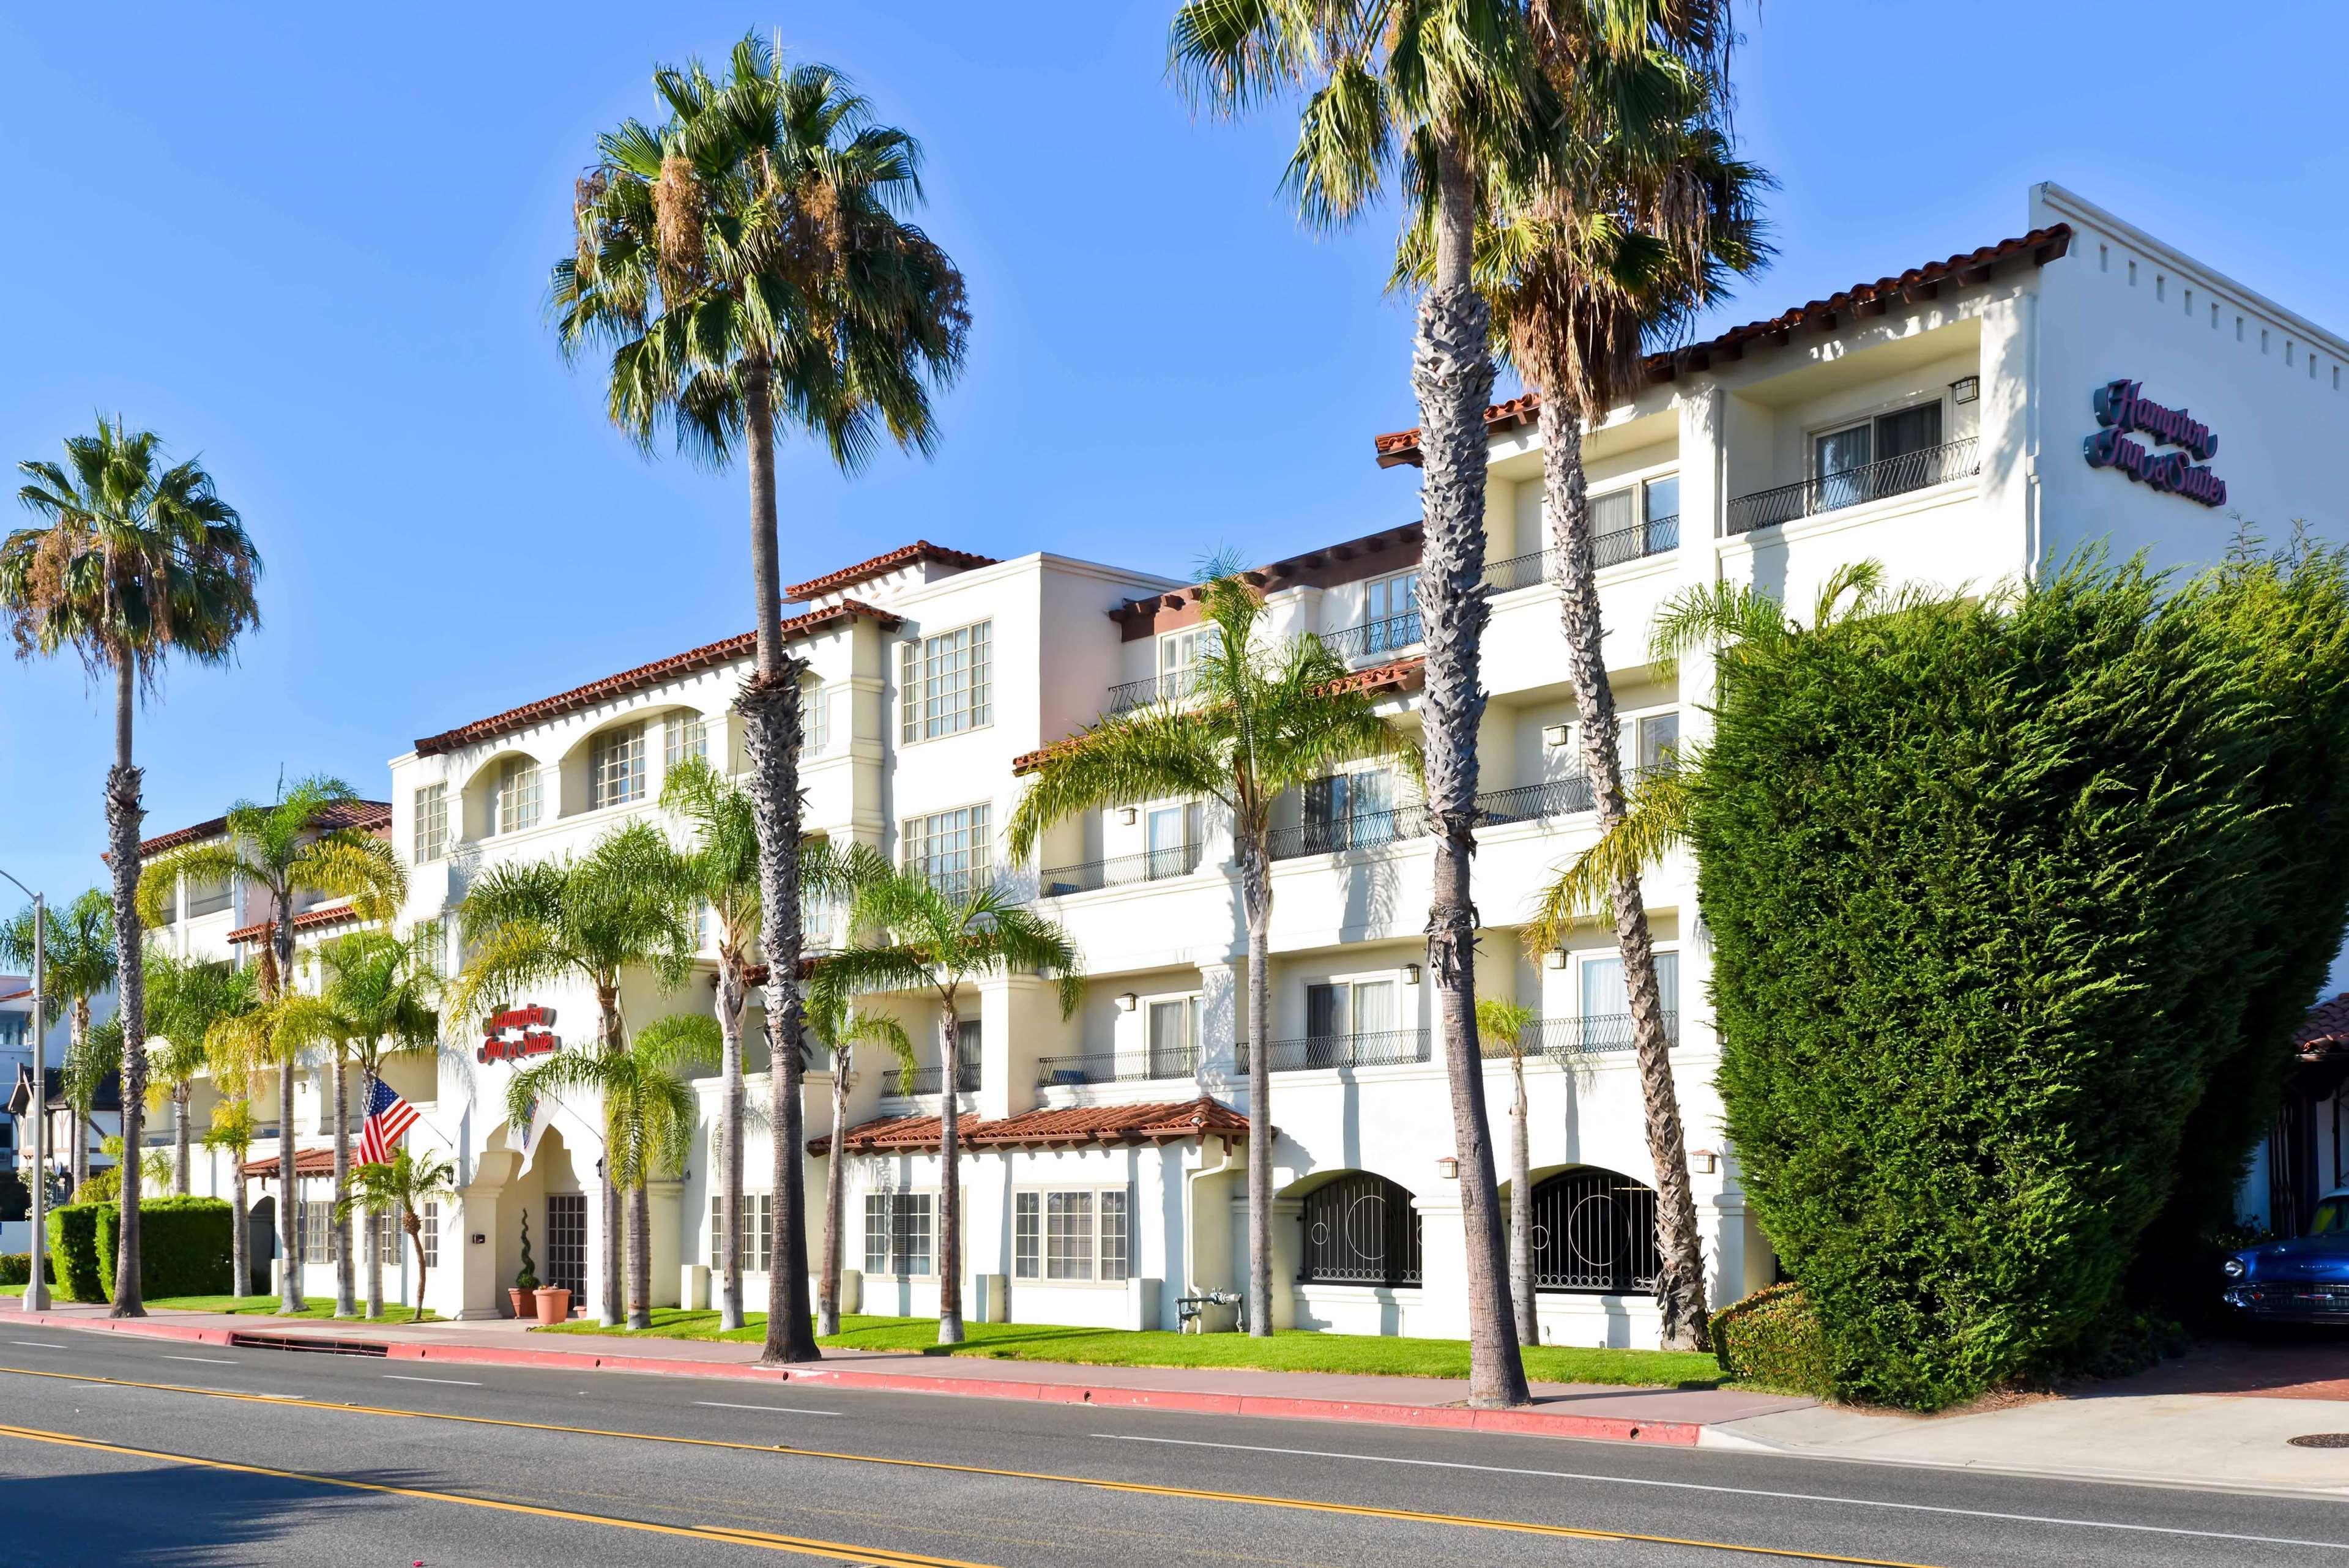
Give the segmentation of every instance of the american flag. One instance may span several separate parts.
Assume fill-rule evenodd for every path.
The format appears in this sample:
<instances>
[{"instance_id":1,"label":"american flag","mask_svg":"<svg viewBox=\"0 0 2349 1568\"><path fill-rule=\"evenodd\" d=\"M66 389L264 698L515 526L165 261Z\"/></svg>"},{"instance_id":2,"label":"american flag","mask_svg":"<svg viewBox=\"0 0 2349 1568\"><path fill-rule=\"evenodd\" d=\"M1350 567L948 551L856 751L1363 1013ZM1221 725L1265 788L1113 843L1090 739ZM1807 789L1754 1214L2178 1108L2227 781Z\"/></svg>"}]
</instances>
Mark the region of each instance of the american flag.
<instances>
[{"instance_id":1,"label":"american flag","mask_svg":"<svg viewBox=\"0 0 2349 1568\"><path fill-rule=\"evenodd\" d=\"M380 1078L371 1079L366 1117L357 1154L361 1163L388 1163L392 1148L418 1119L418 1111Z\"/></svg>"}]
</instances>

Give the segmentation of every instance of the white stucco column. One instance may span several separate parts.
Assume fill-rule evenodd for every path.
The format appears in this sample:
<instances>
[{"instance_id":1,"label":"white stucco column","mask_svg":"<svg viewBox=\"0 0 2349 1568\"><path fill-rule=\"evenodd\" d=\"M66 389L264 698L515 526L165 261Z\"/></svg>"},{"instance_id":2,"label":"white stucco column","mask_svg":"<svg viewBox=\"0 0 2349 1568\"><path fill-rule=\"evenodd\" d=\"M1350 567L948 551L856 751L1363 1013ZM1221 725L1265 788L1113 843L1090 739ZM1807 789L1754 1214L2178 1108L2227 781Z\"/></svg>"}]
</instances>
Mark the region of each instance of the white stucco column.
<instances>
[{"instance_id":1,"label":"white stucco column","mask_svg":"<svg viewBox=\"0 0 2349 1568\"><path fill-rule=\"evenodd\" d=\"M1201 990L1198 1028L1197 1083L1200 1092L1228 1103L1232 1095L1245 1086L1237 1066L1237 1039L1243 1024L1242 988L1246 963L1226 961L1200 963Z\"/></svg>"},{"instance_id":2,"label":"white stucco column","mask_svg":"<svg viewBox=\"0 0 2349 1568\"><path fill-rule=\"evenodd\" d=\"M1464 1216L1456 1181L1432 1178L1414 1197L1421 1223L1422 1280L1417 1301L1405 1309L1402 1332L1415 1337L1466 1338L1469 1332L1465 1284L1466 1248Z\"/></svg>"}]
</instances>

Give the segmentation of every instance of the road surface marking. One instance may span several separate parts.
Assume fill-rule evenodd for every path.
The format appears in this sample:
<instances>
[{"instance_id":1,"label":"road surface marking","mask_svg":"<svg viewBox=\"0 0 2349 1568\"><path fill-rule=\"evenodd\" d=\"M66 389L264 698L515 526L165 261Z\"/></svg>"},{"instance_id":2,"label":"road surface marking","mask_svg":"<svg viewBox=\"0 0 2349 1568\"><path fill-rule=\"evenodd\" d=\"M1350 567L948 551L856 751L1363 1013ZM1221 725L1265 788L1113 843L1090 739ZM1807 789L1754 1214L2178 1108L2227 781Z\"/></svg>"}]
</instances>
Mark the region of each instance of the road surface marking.
<instances>
[{"instance_id":1,"label":"road surface marking","mask_svg":"<svg viewBox=\"0 0 2349 1568\"><path fill-rule=\"evenodd\" d=\"M36 1342L16 1340L11 1340L10 1343L16 1346L57 1349L67 1349L67 1346L47 1342Z\"/></svg>"},{"instance_id":2,"label":"road surface marking","mask_svg":"<svg viewBox=\"0 0 2349 1568\"><path fill-rule=\"evenodd\" d=\"M710 1408L830 1417L843 1414L843 1412L800 1408L788 1408L731 1403L719 1401L696 1400L695 1405Z\"/></svg>"},{"instance_id":3,"label":"road surface marking","mask_svg":"<svg viewBox=\"0 0 2349 1568\"><path fill-rule=\"evenodd\" d=\"M1551 1538L1641 1542L1794 1561L1846 1564L1852 1568L1931 1568L1935 1565L1794 1548L1782 1548L1591 1527L1578 1527L1216 1491L803 1448L781 1444L766 1445L499 1418L304 1400L285 1400L278 1408L305 1408L336 1413L437 1421L771 1454L944 1473L1029 1480L1108 1491L1542 1536ZM211 1397L247 1398L182 1387L113 1380L132 1387ZM64 1379L67 1375L0 1367L0 1374ZM0 1436L13 1430L0 1425Z\"/></svg>"},{"instance_id":4,"label":"road surface marking","mask_svg":"<svg viewBox=\"0 0 2349 1568\"><path fill-rule=\"evenodd\" d=\"M475 1387L483 1387L481 1383L474 1381L396 1374L384 1374L383 1377L388 1379Z\"/></svg>"},{"instance_id":5,"label":"road surface marking","mask_svg":"<svg viewBox=\"0 0 2349 1568\"><path fill-rule=\"evenodd\" d=\"M43 1429L0 1425L0 1436L146 1460L159 1460L222 1471L621 1529L809 1556L820 1556L897 1568L991 1568L969 1561L890 1551L729 1526L682 1526L463 1494L364 1481L335 1476L285 1470L168 1451L118 1445Z\"/></svg>"},{"instance_id":6,"label":"road surface marking","mask_svg":"<svg viewBox=\"0 0 2349 1568\"><path fill-rule=\"evenodd\" d=\"M177 1361L206 1364L227 1365L237 1365L241 1363L234 1359L177 1355L166 1355L160 1358Z\"/></svg>"},{"instance_id":7,"label":"road surface marking","mask_svg":"<svg viewBox=\"0 0 2349 1568\"><path fill-rule=\"evenodd\" d=\"M1122 1434L1092 1433L1094 1438L1108 1440L1354 1460L1361 1462L1464 1470L1498 1474L1851 1506L2067 1527L2148 1533L2241 1542L2349 1550L2349 1542L2284 1538L2054 1516L2044 1516L1826 1494L1816 1494L1582 1472L1495 1466L1471 1463Z\"/></svg>"}]
</instances>

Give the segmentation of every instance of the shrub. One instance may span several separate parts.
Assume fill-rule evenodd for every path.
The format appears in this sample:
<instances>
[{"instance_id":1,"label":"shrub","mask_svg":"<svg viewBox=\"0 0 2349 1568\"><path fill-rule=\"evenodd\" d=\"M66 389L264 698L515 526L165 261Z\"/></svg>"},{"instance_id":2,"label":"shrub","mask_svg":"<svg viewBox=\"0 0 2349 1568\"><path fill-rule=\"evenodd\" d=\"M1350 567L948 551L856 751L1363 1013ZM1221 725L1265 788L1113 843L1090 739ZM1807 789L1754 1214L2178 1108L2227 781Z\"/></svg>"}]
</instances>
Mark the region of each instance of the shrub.
<instances>
[{"instance_id":1,"label":"shrub","mask_svg":"<svg viewBox=\"0 0 2349 1568\"><path fill-rule=\"evenodd\" d=\"M1713 1315L1710 1335L1715 1357L1729 1377L1824 1398L1835 1393L1825 1335L1799 1285L1790 1283L1765 1286Z\"/></svg>"},{"instance_id":2,"label":"shrub","mask_svg":"<svg viewBox=\"0 0 2349 1568\"><path fill-rule=\"evenodd\" d=\"M30 1254L0 1254L0 1285L26 1285L30 1284ZM54 1268L46 1253L42 1258L44 1281L53 1284L55 1280Z\"/></svg>"},{"instance_id":3,"label":"shrub","mask_svg":"<svg viewBox=\"0 0 2349 1568\"><path fill-rule=\"evenodd\" d=\"M71 1204L50 1211L47 1215L49 1277L62 1299L82 1302L98 1302L109 1299L109 1293L101 1285L98 1259L97 1236L98 1217L104 1208L94 1204Z\"/></svg>"},{"instance_id":4,"label":"shrub","mask_svg":"<svg viewBox=\"0 0 2349 1568\"><path fill-rule=\"evenodd\" d=\"M231 1294L233 1211L227 1201L200 1197L150 1198L141 1202L141 1298ZM98 1210L96 1249L102 1295L109 1300L114 1293L119 1234L119 1209L111 1206Z\"/></svg>"},{"instance_id":5,"label":"shrub","mask_svg":"<svg viewBox=\"0 0 2349 1568\"><path fill-rule=\"evenodd\" d=\"M2338 555L2307 551L2283 561L2241 562L2175 592L2138 567L2085 562L2003 599L1911 599L1724 651L1714 738L1691 783L1688 825L1715 952L1713 994L1723 1046L1718 1081L1754 1211L1815 1310L1837 1393L1928 1409L1962 1401L2010 1378L2049 1377L2109 1356L2134 1274L2140 1293L2192 1277L2197 1239L2224 1222L2253 1143L2273 1117L2292 1023L2316 992L2349 919L2349 587Z\"/></svg>"}]
</instances>

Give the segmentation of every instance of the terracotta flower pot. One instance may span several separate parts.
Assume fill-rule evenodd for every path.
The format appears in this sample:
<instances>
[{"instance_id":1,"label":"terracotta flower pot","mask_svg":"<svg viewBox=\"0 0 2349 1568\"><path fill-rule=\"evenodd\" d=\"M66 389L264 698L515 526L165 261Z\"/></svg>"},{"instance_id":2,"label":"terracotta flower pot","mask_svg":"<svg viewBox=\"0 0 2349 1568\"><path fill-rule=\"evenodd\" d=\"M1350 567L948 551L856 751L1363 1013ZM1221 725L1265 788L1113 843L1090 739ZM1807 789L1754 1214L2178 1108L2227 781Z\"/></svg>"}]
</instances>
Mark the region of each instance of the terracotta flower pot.
<instances>
[{"instance_id":1,"label":"terracotta flower pot","mask_svg":"<svg viewBox=\"0 0 2349 1568\"><path fill-rule=\"evenodd\" d=\"M570 1313L572 1294L568 1289L558 1287L541 1287L535 1294L536 1315L542 1326L552 1326L565 1322Z\"/></svg>"},{"instance_id":2,"label":"terracotta flower pot","mask_svg":"<svg viewBox=\"0 0 2349 1568\"><path fill-rule=\"evenodd\" d=\"M508 1293L512 1317L523 1319L535 1315L535 1305L532 1294L516 1287L509 1287Z\"/></svg>"}]
</instances>

